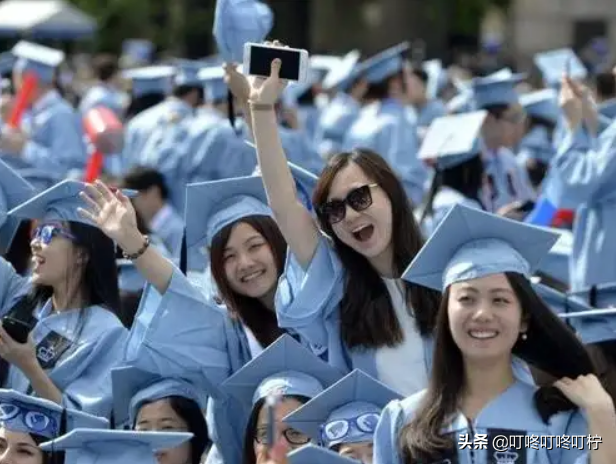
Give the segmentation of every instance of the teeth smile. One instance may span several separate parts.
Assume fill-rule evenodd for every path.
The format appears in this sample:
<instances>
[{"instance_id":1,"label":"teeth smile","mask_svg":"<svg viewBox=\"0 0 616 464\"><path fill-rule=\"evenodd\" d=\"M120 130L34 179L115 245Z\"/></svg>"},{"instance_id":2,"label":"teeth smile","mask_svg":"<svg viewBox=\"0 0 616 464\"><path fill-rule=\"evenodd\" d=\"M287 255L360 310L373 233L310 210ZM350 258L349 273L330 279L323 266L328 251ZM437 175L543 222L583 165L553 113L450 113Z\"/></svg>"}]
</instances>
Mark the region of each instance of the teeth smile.
<instances>
[{"instance_id":1,"label":"teeth smile","mask_svg":"<svg viewBox=\"0 0 616 464\"><path fill-rule=\"evenodd\" d=\"M252 280L260 276L264 271L256 271L245 276L240 279L243 282L247 282Z\"/></svg>"},{"instance_id":2,"label":"teeth smile","mask_svg":"<svg viewBox=\"0 0 616 464\"><path fill-rule=\"evenodd\" d=\"M356 233L359 232L364 229L370 226L368 225L363 225L361 226L360 226L356 228L352 231L352 233Z\"/></svg>"},{"instance_id":3,"label":"teeth smile","mask_svg":"<svg viewBox=\"0 0 616 464\"><path fill-rule=\"evenodd\" d=\"M497 331L490 331L485 330L481 331L469 331L469 335L473 338L478 339L490 339L495 337L499 334L498 333Z\"/></svg>"}]
</instances>

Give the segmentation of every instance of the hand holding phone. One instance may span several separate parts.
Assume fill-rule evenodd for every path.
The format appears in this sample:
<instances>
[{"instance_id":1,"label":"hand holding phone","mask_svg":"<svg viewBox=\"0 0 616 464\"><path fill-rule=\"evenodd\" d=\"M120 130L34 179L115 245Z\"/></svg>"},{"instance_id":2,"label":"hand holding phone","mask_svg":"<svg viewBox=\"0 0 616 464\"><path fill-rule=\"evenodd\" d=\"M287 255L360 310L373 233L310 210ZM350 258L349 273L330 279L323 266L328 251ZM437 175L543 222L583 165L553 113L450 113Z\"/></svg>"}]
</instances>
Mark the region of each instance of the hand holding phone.
<instances>
[{"instance_id":1,"label":"hand holding phone","mask_svg":"<svg viewBox=\"0 0 616 464\"><path fill-rule=\"evenodd\" d=\"M301 82L306 80L309 67L309 55L307 50L265 45L252 43L246 43L244 49L244 56L243 69L246 74L266 78L270 76L272 62L276 59L281 60L281 65L279 77L285 80Z\"/></svg>"},{"instance_id":2,"label":"hand holding phone","mask_svg":"<svg viewBox=\"0 0 616 464\"><path fill-rule=\"evenodd\" d=\"M27 342L31 327L24 322L14 318L10 316L5 316L2 320L2 325L3 329L7 332L10 337L17 342L23 344Z\"/></svg>"}]
</instances>

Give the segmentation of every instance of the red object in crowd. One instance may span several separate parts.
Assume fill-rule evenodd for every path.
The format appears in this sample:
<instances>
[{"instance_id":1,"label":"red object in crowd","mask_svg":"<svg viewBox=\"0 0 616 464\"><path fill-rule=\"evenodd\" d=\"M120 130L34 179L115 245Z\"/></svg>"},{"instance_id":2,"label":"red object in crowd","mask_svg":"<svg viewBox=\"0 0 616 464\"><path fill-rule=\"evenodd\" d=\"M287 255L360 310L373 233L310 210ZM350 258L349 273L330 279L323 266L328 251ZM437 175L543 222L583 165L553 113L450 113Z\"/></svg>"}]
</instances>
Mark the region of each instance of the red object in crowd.
<instances>
[{"instance_id":1,"label":"red object in crowd","mask_svg":"<svg viewBox=\"0 0 616 464\"><path fill-rule=\"evenodd\" d=\"M553 219L552 224L553 227L561 227L569 228L573 225L574 219L574 210L562 209L558 210Z\"/></svg>"},{"instance_id":2,"label":"red object in crowd","mask_svg":"<svg viewBox=\"0 0 616 464\"><path fill-rule=\"evenodd\" d=\"M84 178L84 182L91 182L97 179L101 174L104 160L104 156L120 152L122 148L123 138L123 125L116 115L110 109L101 106L91 109L85 114L83 122L85 132L93 147L93 151L88 161Z\"/></svg>"},{"instance_id":3,"label":"red object in crowd","mask_svg":"<svg viewBox=\"0 0 616 464\"><path fill-rule=\"evenodd\" d=\"M23 115L26 110L32 101L34 93L38 85L38 80L36 74L32 72L28 72L24 76L22 85L16 97L15 102L8 120L8 124L11 128L15 129L19 128Z\"/></svg>"}]
</instances>

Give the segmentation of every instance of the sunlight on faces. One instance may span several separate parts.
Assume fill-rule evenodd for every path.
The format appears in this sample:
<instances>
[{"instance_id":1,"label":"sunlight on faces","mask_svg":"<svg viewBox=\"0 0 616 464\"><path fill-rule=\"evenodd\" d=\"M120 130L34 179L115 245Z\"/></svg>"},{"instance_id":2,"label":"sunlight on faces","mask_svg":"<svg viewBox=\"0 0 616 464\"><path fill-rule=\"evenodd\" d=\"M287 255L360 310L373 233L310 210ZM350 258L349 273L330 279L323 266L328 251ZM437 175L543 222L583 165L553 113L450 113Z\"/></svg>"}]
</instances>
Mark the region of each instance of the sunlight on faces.
<instances>
[{"instance_id":1,"label":"sunlight on faces","mask_svg":"<svg viewBox=\"0 0 616 464\"><path fill-rule=\"evenodd\" d=\"M359 461L364 464L372 464L373 460L373 442L363 442L359 443L351 443L339 445L338 454L345 457Z\"/></svg>"},{"instance_id":2,"label":"sunlight on faces","mask_svg":"<svg viewBox=\"0 0 616 464\"><path fill-rule=\"evenodd\" d=\"M145 405L140 408L135 425L135 430L140 431L189 432L188 425L173 409L170 404L168 399L162 399ZM189 440L178 447L158 452L156 456L159 464L185 464L191 462L191 444Z\"/></svg>"},{"instance_id":3,"label":"sunlight on faces","mask_svg":"<svg viewBox=\"0 0 616 464\"><path fill-rule=\"evenodd\" d=\"M60 235L55 235L47 245L37 237L33 237L30 244L32 255L32 282L37 285L43 285L50 286L55 288L59 285L65 285L70 277L75 277L79 275L84 264L83 251L68 238ZM57 222L42 222L36 225L54 224L57 225L70 234L70 229L67 223L62 223Z\"/></svg>"},{"instance_id":4,"label":"sunlight on faces","mask_svg":"<svg viewBox=\"0 0 616 464\"><path fill-rule=\"evenodd\" d=\"M28 433L10 431L4 427L0 427L0 464L43 464L43 454L34 440Z\"/></svg>"},{"instance_id":5,"label":"sunlight on faces","mask_svg":"<svg viewBox=\"0 0 616 464\"><path fill-rule=\"evenodd\" d=\"M264 237L251 226L243 222L239 222L233 228L224 252L224 263L225 275L233 291L244 296L261 299L275 291L278 278L278 272L272 249Z\"/></svg>"},{"instance_id":6,"label":"sunlight on faces","mask_svg":"<svg viewBox=\"0 0 616 464\"><path fill-rule=\"evenodd\" d=\"M284 433L288 430L293 430L281 421L283 418L300 408L302 404L294 398L285 398L280 401L276 407L276 412L275 416L276 424L276 434L275 441L278 441L281 437L285 437ZM268 423L267 415L268 411L268 407L261 407L258 416L255 432L257 437L262 437L258 440L264 442L262 438L267 437ZM299 439L295 442L303 441L304 444L291 443L287 440L285 440L289 451L300 448L307 442L308 438L299 432L293 431L294 435ZM254 452L257 457L266 445L258 442L255 438L253 441Z\"/></svg>"},{"instance_id":7,"label":"sunlight on faces","mask_svg":"<svg viewBox=\"0 0 616 464\"><path fill-rule=\"evenodd\" d=\"M346 213L343 220L332 225L333 231L340 240L357 252L369 259L376 258L388 252L392 244L392 225L393 219L391 202L384 190L378 186L369 190L372 197L372 203L367 209L358 212L346 204ZM327 200L344 199L351 190L374 182L364 172L357 164L351 162L338 173L333 180Z\"/></svg>"},{"instance_id":8,"label":"sunlight on faces","mask_svg":"<svg viewBox=\"0 0 616 464\"><path fill-rule=\"evenodd\" d=\"M494 360L504 357L509 357L512 349L522 332L526 332L526 324L522 320L522 309L518 299L505 275L501 273L467 281L452 284L450 288L448 306L449 324L453 339L465 358L477 360Z\"/></svg>"}]
</instances>

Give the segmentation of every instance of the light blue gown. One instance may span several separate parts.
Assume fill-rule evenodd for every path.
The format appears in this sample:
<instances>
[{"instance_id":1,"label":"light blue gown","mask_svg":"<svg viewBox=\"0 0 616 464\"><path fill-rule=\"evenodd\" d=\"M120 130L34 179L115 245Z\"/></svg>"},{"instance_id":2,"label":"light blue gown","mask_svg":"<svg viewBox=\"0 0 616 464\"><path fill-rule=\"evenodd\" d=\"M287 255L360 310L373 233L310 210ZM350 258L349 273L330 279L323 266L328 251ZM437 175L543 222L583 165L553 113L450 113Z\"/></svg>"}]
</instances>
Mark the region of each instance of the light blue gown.
<instances>
[{"instance_id":1,"label":"light blue gown","mask_svg":"<svg viewBox=\"0 0 616 464\"><path fill-rule=\"evenodd\" d=\"M514 463L525 454L525 464L585 464L589 462L586 445L587 426L584 418L580 412L562 412L551 417L549 424L545 424L537 412L533 396L537 388L517 380L512 386L482 409L473 423L469 424L463 414L458 414L443 432L452 434L457 444L449 455L444 456L432 464L449 464L454 462L460 464ZM384 409L375 434L374 464L403 464L404 460L400 454L401 433L405 425L411 421L425 392L420 392L401 401L395 400ZM583 450L557 448L556 437L582 436ZM521 446L508 447L508 450L496 450L491 444L497 436L509 437L509 443L516 440L521 436ZM487 435L487 445L482 450L479 434ZM525 447L525 435L530 441L531 446ZM551 442L552 450L545 449ZM543 437L545 445L541 446L542 440L538 437ZM461 443L471 442L470 446Z\"/></svg>"},{"instance_id":2,"label":"light blue gown","mask_svg":"<svg viewBox=\"0 0 616 464\"><path fill-rule=\"evenodd\" d=\"M418 109L416 107L417 121L417 125L419 128L426 127L430 126L433 120L439 117L444 116L447 112L445 105L440 99L432 99L427 102L426 105Z\"/></svg>"},{"instance_id":3,"label":"light blue gown","mask_svg":"<svg viewBox=\"0 0 616 464\"><path fill-rule=\"evenodd\" d=\"M124 106L124 97L122 93L111 86L103 83L98 83L90 88L83 97L79 105L79 111L83 116L91 109L101 106L107 108L115 113L116 116L121 120L123 119L125 107Z\"/></svg>"},{"instance_id":4,"label":"light blue gown","mask_svg":"<svg viewBox=\"0 0 616 464\"><path fill-rule=\"evenodd\" d=\"M358 148L363 148L372 150L384 158L400 178L408 196L415 204L420 204L424 194L429 171L417 157L418 146L416 118L412 109L406 107L397 101L391 99L371 104L362 109L358 118L347 133L342 148L345 152Z\"/></svg>"},{"instance_id":5,"label":"light blue gown","mask_svg":"<svg viewBox=\"0 0 616 464\"><path fill-rule=\"evenodd\" d=\"M546 187L547 196L560 208L575 209L574 238L572 254L569 266L571 291L581 290L594 285L616 281L616 260L605 257L616 256L616 243L613 239L616 228L616 185L613 180L616 173L616 163L614 159L616 152L616 125L612 124L596 141L582 127L573 133L568 133L550 166L550 180Z\"/></svg>"},{"instance_id":6,"label":"light blue gown","mask_svg":"<svg viewBox=\"0 0 616 464\"><path fill-rule=\"evenodd\" d=\"M111 413L112 401L110 370L121 363L127 332L118 318L111 312L99 306L93 306L80 310L69 310L59 313L53 313L50 299L44 305L33 312L38 321L31 332L36 346L37 358L55 385L62 393L63 406L106 418ZM30 289L30 280L18 275L9 263L0 258L0 299L3 316L15 304L19 297L24 296ZM23 393L32 393L28 379L19 369L11 365L5 388L10 388Z\"/></svg>"},{"instance_id":7,"label":"light blue gown","mask_svg":"<svg viewBox=\"0 0 616 464\"><path fill-rule=\"evenodd\" d=\"M348 94L340 91L334 98L322 111L320 115L315 134L315 145L320 157L325 158L331 154L336 153L341 151L348 131L359 116L361 109L360 103Z\"/></svg>"},{"instance_id":8,"label":"light blue gown","mask_svg":"<svg viewBox=\"0 0 616 464\"><path fill-rule=\"evenodd\" d=\"M39 170L53 173L59 177L63 177L72 170L82 170L85 166L87 158L81 123L78 115L68 102L62 98L57 91L51 90L33 106L30 122L29 139L21 154L21 159L28 165Z\"/></svg>"}]
</instances>

